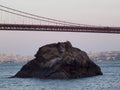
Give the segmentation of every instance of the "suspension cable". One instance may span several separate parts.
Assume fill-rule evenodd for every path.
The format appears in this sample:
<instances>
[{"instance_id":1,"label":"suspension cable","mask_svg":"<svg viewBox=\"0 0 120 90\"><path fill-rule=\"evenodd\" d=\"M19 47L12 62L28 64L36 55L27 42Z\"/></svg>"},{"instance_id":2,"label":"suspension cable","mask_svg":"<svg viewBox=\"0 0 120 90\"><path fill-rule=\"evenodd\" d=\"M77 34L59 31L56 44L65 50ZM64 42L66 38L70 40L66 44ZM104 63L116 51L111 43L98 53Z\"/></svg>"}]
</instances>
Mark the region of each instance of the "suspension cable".
<instances>
[{"instance_id":1,"label":"suspension cable","mask_svg":"<svg viewBox=\"0 0 120 90\"><path fill-rule=\"evenodd\" d=\"M18 10L11 8L1 5L0 6L1 7L11 10L21 13L25 14L39 18L46 19L53 22L53 21L60 24L67 25L65 24L70 25L80 26L83 25L81 26L86 25L88 24L81 24L75 23L64 21L53 19L49 18L36 15L29 13Z\"/></svg>"},{"instance_id":2,"label":"suspension cable","mask_svg":"<svg viewBox=\"0 0 120 90\"><path fill-rule=\"evenodd\" d=\"M36 20L37 20L41 21L39 20L46 22L55 23L53 24L58 24L58 23L46 20L38 19L40 18L35 18L33 17L20 14L9 11L8 10L0 9L2 11L16 15L28 18Z\"/></svg>"}]
</instances>

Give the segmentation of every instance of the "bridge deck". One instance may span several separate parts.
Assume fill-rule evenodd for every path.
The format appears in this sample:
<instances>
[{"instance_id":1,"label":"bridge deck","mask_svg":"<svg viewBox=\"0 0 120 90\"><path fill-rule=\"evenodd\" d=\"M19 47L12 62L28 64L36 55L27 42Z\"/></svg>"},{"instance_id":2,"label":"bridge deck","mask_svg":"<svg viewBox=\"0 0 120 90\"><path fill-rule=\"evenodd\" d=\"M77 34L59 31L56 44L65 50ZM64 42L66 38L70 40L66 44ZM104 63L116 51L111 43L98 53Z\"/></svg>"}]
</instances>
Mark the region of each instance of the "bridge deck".
<instances>
[{"instance_id":1,"label":"bridge deck","mask_svg":"<svg viewBox=\"0 0 120 90\"><path fill-rule=\"evenodd\" d=\"M111 33L120 34L120 27L98 27L100 26L96 27L92 26L94 27L90 26L65 26L51 25L35 25L21 24L0 24L0 30L4 30L15 31L51 31L66 32L84 32L99 33Z\"/></svg>"}]
</instances>

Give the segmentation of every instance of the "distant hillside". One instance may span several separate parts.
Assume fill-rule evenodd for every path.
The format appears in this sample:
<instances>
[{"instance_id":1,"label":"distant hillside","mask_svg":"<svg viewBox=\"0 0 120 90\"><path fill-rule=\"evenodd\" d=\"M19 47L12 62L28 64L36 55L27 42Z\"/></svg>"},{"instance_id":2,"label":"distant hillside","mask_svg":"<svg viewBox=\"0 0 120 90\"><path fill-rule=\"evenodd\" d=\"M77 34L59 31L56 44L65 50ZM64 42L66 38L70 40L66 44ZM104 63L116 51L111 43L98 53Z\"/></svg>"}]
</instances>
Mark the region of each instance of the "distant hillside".
<instances>
[{"instance_id":1,"label":"distant hillside","mask_svg":"<svg viewBox=\"0 0 120 90\"><path fill-rule=\"evenodd\" d=\"M120 51L107 51L105 52L96 52L92 53L94 52L88 53L88 54L90 58L94 61L113 61L120 60Z\"/></svg>"},{"instance_id":2,"label":"distant hillside","mask_svg":"<svg viewBox=\"0 0 120 90\"><path fill-rule=\"evenodd\" d=\"M20 62L26 62L32 59L33 58L35 57L29 55L29 56L16 55L12 53L5 53L7 54L3 53L0 53L0 63L7 63Z\"/></svg>"}]
</instances>

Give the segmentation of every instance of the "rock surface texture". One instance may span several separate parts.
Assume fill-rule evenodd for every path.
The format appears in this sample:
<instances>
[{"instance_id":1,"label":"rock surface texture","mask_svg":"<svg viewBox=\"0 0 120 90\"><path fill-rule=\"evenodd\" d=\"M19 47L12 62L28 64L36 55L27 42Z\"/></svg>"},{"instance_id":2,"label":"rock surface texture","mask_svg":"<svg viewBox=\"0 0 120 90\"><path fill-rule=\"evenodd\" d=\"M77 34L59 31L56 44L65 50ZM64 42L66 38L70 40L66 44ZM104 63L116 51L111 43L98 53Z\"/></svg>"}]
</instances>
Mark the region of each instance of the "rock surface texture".
<instances>
[{"instance_id":1,"label":"rock surface texture","mask_svg":"<svg viewBox=\"0 0 120 90\"><path fill-rule=\"evenodd\" d=\"M35 56L35 59L34 59L30 61L25 65L21 68L21 70L13 77L26 78L30 78L34 77L34 78L51 79L70 79L83 77L87 77L99 75L103 75L102 74L100 67L96 65L93 61L90 60L88 56L85 52L80 50L80 49L73 47L69 41L65 42L62 42L50 44L44 46L40 48L39 49Z\"/></svg>"}]
</instances>

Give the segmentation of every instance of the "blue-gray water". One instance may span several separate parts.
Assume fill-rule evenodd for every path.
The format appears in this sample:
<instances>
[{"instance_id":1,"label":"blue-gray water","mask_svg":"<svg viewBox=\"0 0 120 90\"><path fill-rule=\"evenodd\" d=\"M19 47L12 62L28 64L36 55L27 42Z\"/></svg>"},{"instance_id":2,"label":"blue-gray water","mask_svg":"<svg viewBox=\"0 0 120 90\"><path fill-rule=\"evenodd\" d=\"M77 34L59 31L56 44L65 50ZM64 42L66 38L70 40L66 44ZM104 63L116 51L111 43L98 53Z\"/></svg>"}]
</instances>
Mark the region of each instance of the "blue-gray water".
<instances>
[{"instance_id":1,"label":"blue-gray water","mask_svg":"<svg viewBox=\"0 0 120 90\"><path fill-rule=\"evenodd\" d=\"M50 80L34 79L33 78L31 79L13 78L7 78L13 75L21 68L23 64L0 64L0 90L120 90L120 61L108 61L106 62L97 62L97 63L101 68L104 74L105 75L92 77L87 78L83 78L70 80Z\"/></svg>"}]
</instances>

